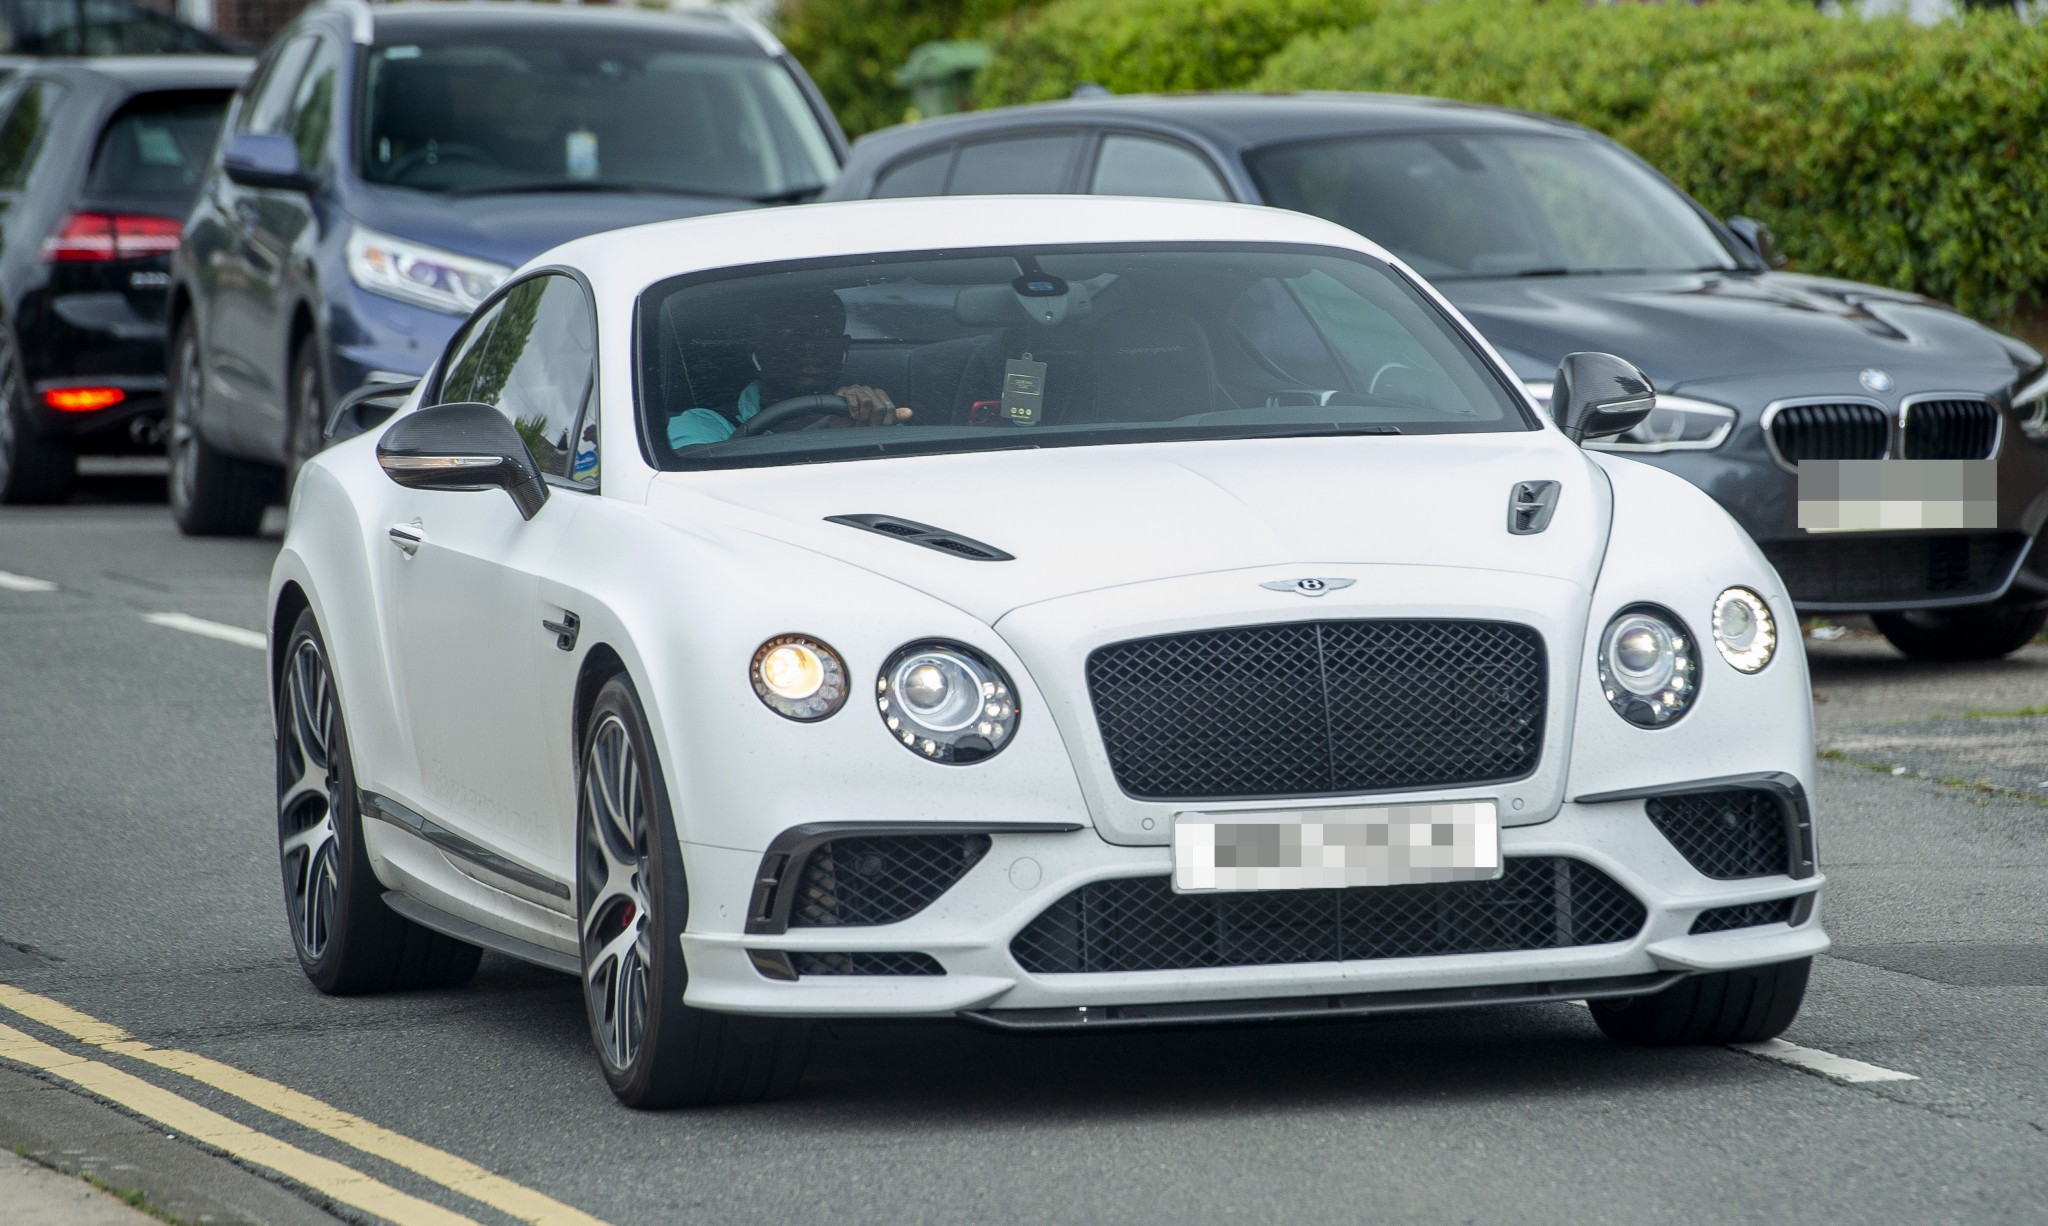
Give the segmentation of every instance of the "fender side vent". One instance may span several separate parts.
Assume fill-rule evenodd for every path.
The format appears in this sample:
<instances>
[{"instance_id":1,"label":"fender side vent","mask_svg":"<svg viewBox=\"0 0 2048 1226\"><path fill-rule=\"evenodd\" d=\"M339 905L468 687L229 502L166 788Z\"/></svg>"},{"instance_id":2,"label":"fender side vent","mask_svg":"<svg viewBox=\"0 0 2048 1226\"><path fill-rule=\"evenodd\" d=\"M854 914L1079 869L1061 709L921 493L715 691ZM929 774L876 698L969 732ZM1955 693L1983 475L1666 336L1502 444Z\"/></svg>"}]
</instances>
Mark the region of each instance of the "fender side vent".
<instances>
[{"instance_id":1,"label":"fender side vent","mask_svg":"<svg viewBox=\"0 0 2048 1226\"><path fill-rule=\"evenodd\" d=\"M960 557L976 560L993 561L1015 560L1013 555L979 541L929 525L891 516L875 514L826 516L827 521L880 534Z\"/></svg>"}]
</instances>

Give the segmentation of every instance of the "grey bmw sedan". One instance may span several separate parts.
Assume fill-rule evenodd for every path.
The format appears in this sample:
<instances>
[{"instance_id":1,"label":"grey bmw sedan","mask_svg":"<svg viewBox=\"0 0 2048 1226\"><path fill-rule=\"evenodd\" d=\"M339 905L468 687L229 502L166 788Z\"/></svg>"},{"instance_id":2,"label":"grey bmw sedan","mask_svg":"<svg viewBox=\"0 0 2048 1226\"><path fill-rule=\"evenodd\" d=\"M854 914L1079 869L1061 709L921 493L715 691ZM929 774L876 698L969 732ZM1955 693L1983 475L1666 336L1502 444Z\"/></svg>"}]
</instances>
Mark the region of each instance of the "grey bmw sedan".
<instances>
[{"instance_id":1,"label":"grey bmw sedan","mask_svg":"<svg viewBox=\"0 0 2048 1226\"><path fill-rule=\"evenodd\" d=\"M2041 631L2048 612L2048 363L2032 348L1917 294L1777 270L1766 227L1746 218L1719 219L1623 147L1588 129L1546 116L1423 98L1327 94L1098 97L976 113L886 130L862 139L828 198L1045 193L1169 196L1269 204L1323 216L1372 237L1430 280L1484 333L1541 402L1561 357L1580 350L1612 351L1638 364L1656 383L1659 407L1639 428L1600 444L1684 476L1719 500L1758 541L1802 613L1866 613L1899 650L1919 659L1981 659L2007 655ZM1331 354L1305 350L1288 356L1287 378L1315 397L1398 393L1402 371L1376 372L1374 388L1349 388Z\"/></svg>"}]
</instances>

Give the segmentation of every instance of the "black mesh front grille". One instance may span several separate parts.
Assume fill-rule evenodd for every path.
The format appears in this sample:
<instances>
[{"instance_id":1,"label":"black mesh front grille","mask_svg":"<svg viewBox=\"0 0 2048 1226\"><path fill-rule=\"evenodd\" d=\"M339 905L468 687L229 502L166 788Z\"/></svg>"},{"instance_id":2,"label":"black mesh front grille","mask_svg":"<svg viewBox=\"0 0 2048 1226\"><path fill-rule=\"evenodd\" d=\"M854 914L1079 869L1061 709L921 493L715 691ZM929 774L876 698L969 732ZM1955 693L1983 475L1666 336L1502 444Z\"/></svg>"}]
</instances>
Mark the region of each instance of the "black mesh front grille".
<instances>
[{"instance_id":1,"label":"black mesh front grille","mask_svg":"<svg viewBox=\"0 0 2048 1226\"><path fill-rule=\"evenodd\" d=\"M1764 902L1716 908L1704 911L1696 919L1690 929L1691 934L1710 933L1790 921L1798 901L1795 897Z\"/></svg>"},{"instance_id":2,"label":"black mesh front grille","mask_svg":"<svg viewBox=\"0 0 2048 1226\"><path fill-rule=\"evenodd\" d=\"M1088 683L1109 759L1120 786L1135 798L1180 800L1324 794L1493 782L1525 776L1537 765L1543 739L1546 668L1542 638L1532 627L1494 621L1356 620L1241 627L1132 641L1099 648L1088 659Z\"/></svg>"},{"instance_id":3,"label":"black mesh front grille","mask_svg":"<svg viewBox=\"0 0 2048 1226\"><path fill-rule=\"evenodd\" d=\"M818 847L803 864L789 918L790 928L892 924L921 911L955 883L988 852L992 840L985 834L839 838Z\"/></svg>"},{"instance_id":4,"label":"black mesh front grille","mask_svg":"<svg viewBox=\"0 0 2048 1226\"><path fill-rule=\"evenodd\" d=\"M1916 402L1907 409L1904 433L1904 456L1909 459L1965 460L1987 458L1992 456L1998 434L1999 418L1997 408L1988 402L1976 399L1945 399Z\"/></svg>"},{"instance_id":5,"label":"black mesh front grille","mask_svg":"<svg viewBox=\"0 0 2048 1226\"><path fill-rule=\"evenodd\" d=\"M1884 458L1888 448L1890 424L1886 411L1871 403L1794 405L1779 409L1773 416L1769 431L1772 443L1785 463L1795 465L1802 460L1856 460Z\"/></svg>"},{"instance_id":6,"label":"black mesh front grille","mask_svg":"<svg viewBox=\"0 0 2048 1226\"><path fill-rule=\"evenodd\" d=\"M790 954L792 964L798 976L900 976L904 975L933 976L946 974L943 968L931 955L919 952L861 952L810 953L800 952Z\"/></svg>"},{"instance_id":7,"label":"black mesh front grille","mask_svg":"<svg viewBox=\"0 0 2048 1226\"><path fill-rule=\"evenodd\" d=\"M1647 799L1644 807L1652 823L1701 874L1718 879L1734 879L1792 872L1786 812L1776 794L1756 789L1736 789Z\"/></svg>"},{"instance_id":8,"label":"black mesh front grille","mask_svg":"<svg viewBox=\"0 0 2048 1226\"><path fill-rule=\"evenodd\" d=\"M1012 940L1011 953L1021 967L1031 973L1113 972L1344 961L1468 953L1535 950L1600 944L1630 939L1642 929L1647 913L1639 901L1594 866L1564 858L1508 859L1503 877L1491 881L1324 890L1175 894L1167 877L1109 880L1082 886L1052 905Z\"/></svg>"},{"instance_id":9,"label":"black mesh front grille","mask_svg":"<svg viewBox=\"0 0 2048 1226\"><path fill-rule=\"evenodd\" d=\"M2009 575L2027 538L2017 533L1952 533L1909 536L1806 539L1760 543L1762 549L1784 580L1795 603L1810 606L1886 602L1993 594Z\"/></svg>"}]
</instances>

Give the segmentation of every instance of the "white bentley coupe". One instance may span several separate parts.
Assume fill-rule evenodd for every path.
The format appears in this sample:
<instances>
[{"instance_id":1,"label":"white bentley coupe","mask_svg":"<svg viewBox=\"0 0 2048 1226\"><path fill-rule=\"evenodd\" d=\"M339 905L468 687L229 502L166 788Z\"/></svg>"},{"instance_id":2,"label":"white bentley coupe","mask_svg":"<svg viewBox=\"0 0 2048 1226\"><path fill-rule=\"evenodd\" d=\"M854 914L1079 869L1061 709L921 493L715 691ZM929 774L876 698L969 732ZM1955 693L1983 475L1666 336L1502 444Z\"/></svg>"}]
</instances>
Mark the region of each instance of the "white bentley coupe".
<instances>
[{"instance_id":1,"label":"white bentley coupe","mask_svg":"<svg viewBox=\"0 0 2048 1226\"><path fill-rule=\"evenodd\" d=\"M579 976L603 1073L621 1101L644 1108L785 1094L801 1076L807 1018L954 1017L1017 1031L1327 1017L1502 1002L1585 1000L1609 1037L1638 1045L1765 1040L1790 1024L1825 936L1818 922L1809 687L1792 608L1773 569L1709 496L1663 471L1577 445L1641 421L1655 393L1622 359L1574 353L1557 372L1552 421L1444 298L1358 234L1304 215L1234 205L1048 197L871 202L740 213L607 233L562 246L518 272L479 308L393 418L331 445L299 477L271 587L281 863L291 931L308 977L332 994L462 983L487 949Z\"/></svg>"}]
</instances>

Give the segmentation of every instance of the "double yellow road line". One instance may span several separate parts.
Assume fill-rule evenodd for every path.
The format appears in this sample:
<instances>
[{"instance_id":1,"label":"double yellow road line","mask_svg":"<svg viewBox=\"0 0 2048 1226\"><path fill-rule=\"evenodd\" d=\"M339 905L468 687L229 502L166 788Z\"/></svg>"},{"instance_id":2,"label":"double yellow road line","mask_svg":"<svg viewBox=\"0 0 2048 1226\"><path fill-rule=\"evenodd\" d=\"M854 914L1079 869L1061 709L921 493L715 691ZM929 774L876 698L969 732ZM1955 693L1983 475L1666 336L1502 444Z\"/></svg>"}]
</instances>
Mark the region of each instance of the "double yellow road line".
<instances>
[{"instance_id":1,"label":"double yellow road line","mask_svg":"<svg viewBox=\"0 0 2048 1226\"><path fill-rule=\"evenodd\" d=\"M393 1131L283 1085L203 1056L143 1043L121 1029L58 1002L0 982L0 1009L57 1031L94 1049L136 1060L191 1079L413 1173L469 1199L535 1226L607 1226L599 1219L442 1150ZM269 1170L342 1204L400 1226L476 1226L474 1220L399 1190L349 1166L312 1153L230 1119L104 1061L69 1052L0 1023L0 1059L48 1073L247 1164Z\"/></svg>"}]
</instances>

